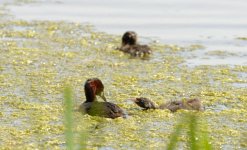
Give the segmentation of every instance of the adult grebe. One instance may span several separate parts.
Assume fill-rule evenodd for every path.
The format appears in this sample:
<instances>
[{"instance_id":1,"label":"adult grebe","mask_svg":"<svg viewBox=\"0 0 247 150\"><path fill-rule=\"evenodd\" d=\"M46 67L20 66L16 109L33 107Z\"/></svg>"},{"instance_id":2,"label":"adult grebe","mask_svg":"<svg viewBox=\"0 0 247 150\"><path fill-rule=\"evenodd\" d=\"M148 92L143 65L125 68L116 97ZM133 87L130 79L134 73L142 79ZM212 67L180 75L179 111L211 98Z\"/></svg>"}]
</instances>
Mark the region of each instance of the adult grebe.
<instances>
[{"instance_id":1,"label":"adult grebe","mask_svg":"<svg viewBox=\"0 0 247 150\"><path fill-rule=\"evenodd\" d=\"M79 108L79 111L86 113L93 116L99 116L113 119L119 117L126 117L126 115L122 109L120 107L113 103L109 102L107 102L105 97L104 94L104 86L100 79L96 78L90 78L85 82L84 89L85 94L86 98L86 101L81 104ZM105 102L98 102L96 96L100 96Z\"/></svg>"}]
</instances>

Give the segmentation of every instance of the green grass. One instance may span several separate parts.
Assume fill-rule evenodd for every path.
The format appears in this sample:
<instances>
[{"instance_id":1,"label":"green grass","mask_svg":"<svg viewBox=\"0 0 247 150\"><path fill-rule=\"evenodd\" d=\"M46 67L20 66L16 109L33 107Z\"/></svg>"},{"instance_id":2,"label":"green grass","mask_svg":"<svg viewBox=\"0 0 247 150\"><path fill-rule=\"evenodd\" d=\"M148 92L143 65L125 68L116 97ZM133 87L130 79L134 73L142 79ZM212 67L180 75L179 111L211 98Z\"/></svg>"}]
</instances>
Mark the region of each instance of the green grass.
<instances>
[{"instance_id":1,"label":"green grass","mask_svg":"<svg viewBox=\"0 0 247 150\"><path fill-rule=\"evenodd\" d=\"M176 126L173 133L172 134L169 143L167 147L167 150L172 150L176 149L176 147L179 141L178 138L180 135L183 128L187 126L183 126L184 124L188 126L187 127L188 143L187 143L190 150L199 150L197 149L204 150L211 150L213 149L208 136L207 130L205 131L207 128L205 121L203 125L200 129L199 126L199 120L195 113L189 113L187 114L186 114L181 118L179 122ZM204 130L200 131L203 126Z\"/></svg>"},{"instance_id":2,"label":"green grass","mask_svg":"<svg viewBox=\"0 0 247 150\"><path fill-rule=\"evenodd\" d=\"M181 132L182 128L182 123L179 123L175 128L174 132L173 133L170 138L170 141L167 147L167 150L171 150L175 149L176 145L178 142L178 138Z\"/></svg>"},{"instance_id":3,"label":"green grass","mask_svg":"<svg viewBox=\"0 0 247 150\"><path fill-rule=\"evenodd\" d=\"M208 132L207 133L208 128L206 123L205 122L203 126L204 130L205 131L201 131L200 136L201 136L201 140L200 143L201 141L200 145L201 144L203 149L206 150L212 150L212 148L213 150L212 145L209 139Z\"/></svg>"},{"instance_id":4,"label":"green grass","mask_svg":"<svg viewBox=\"0 0 247 150\"><path fill-rule=\"evenodd\" d=\"M73 93L70 87L66 87L64 91L64 107L65 111L64 112L64 121L65 131L66 149L69 150L73 150L77 149L81 150L82 149L86 149L86 144L88 136L88 132L83 130L78 133L74 133L73 129L75 128L75 124L73 118L73 111L74 113L73 106L73 98L72 93Z\"/></svg>"},{"instance_id":5,"label":"green grass","mask_svg":"<svg viewBox=\"0 0 247 150\"><path fill-rule=\"evenodd\" d=\"M74 142L73 138L74 140L73 127L73 107L72 92L70 88L68 87L66 87L64 91L64 98L65 104L64 102L65 106L65 112L64 116L65 120L64 119L65 130L65 134L66 146L68 150L73 150L74 148Z\"/></svg>"},{"instance_id":6,"label":"green grass","mask_svg":"<svg viewBox=\"0 0 247 150\"><path fill-rule=\"evenodd\" d=\"M188 124L189 128L188 128L189 144L190 150L198 150L199 148L197 144L196 137L197 139L196 135L197 127L197 119L195 115L191 114L188 116L189 123L188 121Z\"/></svg>"}]
</instances>

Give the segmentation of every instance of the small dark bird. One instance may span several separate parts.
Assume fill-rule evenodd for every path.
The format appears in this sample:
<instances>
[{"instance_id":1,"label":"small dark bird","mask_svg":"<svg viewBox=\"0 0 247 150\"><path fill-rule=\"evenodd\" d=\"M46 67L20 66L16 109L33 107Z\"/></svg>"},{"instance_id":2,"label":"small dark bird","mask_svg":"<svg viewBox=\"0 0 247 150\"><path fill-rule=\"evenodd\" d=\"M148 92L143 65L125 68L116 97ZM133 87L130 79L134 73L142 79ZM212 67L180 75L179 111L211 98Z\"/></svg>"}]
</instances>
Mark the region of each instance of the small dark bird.
<instances>
[{"instance_id":1,"label":"small dark bird","mask_svg":"<svg viewBox=\"0 0 247 150\"><path fill-rule=\"evenodd\" d=\"M139 98L132 99L137 105L143 108L145 109L143 110L152 109L156 109L157 108L154 103L155 102L153 102L147 98L141 97Z\"/></svg>"},{"instance_id":2,"label":"small dark bird","mask_svg":"<svg viewBox=\"0 0 247 150\"><path fill-rule=\"evenodd\" d=\"M122 44L120 48L117 48L117 49L126 53L128 53L132 56L137 57L143 57L148 55L151 54L152 50L151 49L148 45L141 45L137 43L137 34L133 31L127 31L127 33L126 31L122 37Z\"/></svg>"},{"instance_id":3,"label":"small dark bird","mask_svg":"<svg viewBox=\"0 0 247 150\"><path fill-rule=\"evenodd\" d=\"M113 118L121 117L125 118L126 116L126 115L122 109L120 107L113 103L109 102L107 102L105 97L104 94L104 86L100 79L96 78L91 78L86 81L84 85L84 90L86 98L86 101L81 104L79 108L79 111L94 116L99 116L109 118L115 119ZM105 102L98 102L96 96L100 96Z\"/></svg>"},{"instance_id":4,"label":"small dark bird","mask_svg":"<svg viewBox=\"0 0 247 150\"><path fill-rule=\"evenodd\" d=\"M193 110L195 110L202 111L203 109L201 102L199 99L190 99L182 101L174 101L163 104L158 107L156 107L154 103L149 99L141 97L142 98L137 98L133 100L137 105L145 109L169 109L171 112L175 112L180 109Z\"/></svg>"}]
</instances>

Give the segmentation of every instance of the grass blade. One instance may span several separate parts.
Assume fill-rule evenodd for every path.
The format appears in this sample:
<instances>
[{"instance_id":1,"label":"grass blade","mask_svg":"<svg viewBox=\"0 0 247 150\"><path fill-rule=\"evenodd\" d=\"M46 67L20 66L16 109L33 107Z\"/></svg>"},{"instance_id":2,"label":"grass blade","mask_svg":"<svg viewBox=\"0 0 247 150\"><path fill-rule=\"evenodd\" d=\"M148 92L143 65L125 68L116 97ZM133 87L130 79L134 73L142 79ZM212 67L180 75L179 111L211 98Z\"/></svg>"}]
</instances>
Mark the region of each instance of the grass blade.
<instances>
[{"instance_id":1,"label":"grass blade","mask_svg":"<svg viewBox=\"0 0 247 150\"><path fill-rule=\"evenodd\" d=\"M189 128L188 132L189 140L189 144L190 150L198 150L198 146L196 142L196 137L197 139L196 135L197 127L197 118L194 114L191 114L187 115L187 116L189 123Z\"/></svg>"},{"instance_id":2,"label":"grass blade","mask_svg":"<svg viewBox=\"0 0 247 150\"><path fill-rule=\"evenodd\" d=\"M182 127L182 120L175 128L175 129L170 138L170 141L167 147L167 150L174 150L178 141L178 137L180 134Z\"/></svg>"},{"instance_id":3,"label":"grass blade","mask_svg":"<svg viewBox=\"0 0 247 150\"><path fill-rule=\"evenodd\" d=\"M203 129L204 129L201 133L201 145L202 145L201 149L208 150L212 150L213 148L212 149L212 144L210 142L208 134L208 130L207 123L203 123Z\"/></svg>"},{"instance_id":4,"label":"grass blade","mask_svg":"<svg viewBox=\"0 0 247 150\"><path fill-rule=\"evenodd\" d=\"M73 113L73 107L72 92L70 88L68 87L66 87L64 91L64 97L65 105L64 109L65 107L65 112L64 116L65 118L64 122L65 126L65 135L66 145L66 149L71 150L75 149L74 148L73 137L74 139L73 134L73 116L72 111Z\"/></svg>"}]
</instances>

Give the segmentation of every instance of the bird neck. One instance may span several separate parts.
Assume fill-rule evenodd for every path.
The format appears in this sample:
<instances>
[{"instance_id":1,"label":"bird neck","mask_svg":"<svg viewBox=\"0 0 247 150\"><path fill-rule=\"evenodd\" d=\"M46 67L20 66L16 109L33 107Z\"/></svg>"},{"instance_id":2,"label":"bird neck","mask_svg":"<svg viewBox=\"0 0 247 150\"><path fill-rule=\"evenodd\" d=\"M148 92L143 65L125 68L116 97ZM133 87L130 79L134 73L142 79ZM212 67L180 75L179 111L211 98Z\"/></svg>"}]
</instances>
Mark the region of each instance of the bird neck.
<instances>
[{"instance_id":1,"label":"bird neck","mask_svg":"<svg viewBox=\"0 0 247 150\"><path fill-rule=\"evenodd\" d=\"M96 100L96 95L95 95L93 90L91 89L87 89L85 90L86 102L92 102Z\"/></svg>"}]
</instances>

